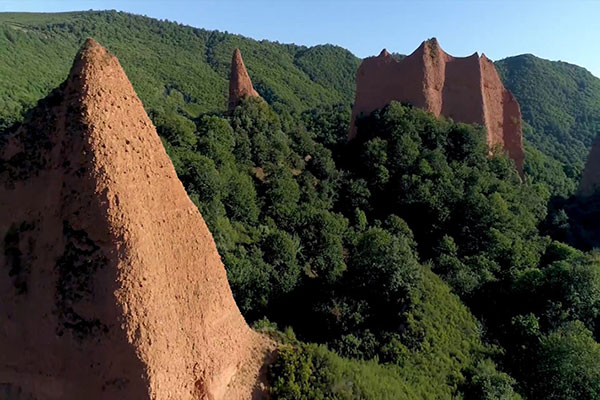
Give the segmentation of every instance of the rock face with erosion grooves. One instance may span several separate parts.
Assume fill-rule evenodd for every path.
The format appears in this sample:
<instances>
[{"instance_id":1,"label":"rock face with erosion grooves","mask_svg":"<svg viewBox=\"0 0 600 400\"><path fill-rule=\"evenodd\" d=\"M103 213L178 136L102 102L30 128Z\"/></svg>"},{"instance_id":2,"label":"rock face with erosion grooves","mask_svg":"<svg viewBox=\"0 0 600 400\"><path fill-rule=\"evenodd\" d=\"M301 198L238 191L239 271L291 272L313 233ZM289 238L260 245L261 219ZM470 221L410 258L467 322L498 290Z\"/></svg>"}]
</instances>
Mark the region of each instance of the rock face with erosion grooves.
<instances>
[{"instance_id":1,"label":"rock face with erosion grooves","mask_svg":"<svg viewBox=\"0 0 600 400\"><path fill-rule=\"evenodd\" d=\"M600 135L595 140L587 160L585 168L582 175L581 183L579 189L579 195L586 197L593 195L600 190Z\"/></svg>"},{"instance_id":2,"label":"rock face with erosion grooves","mask_svg":"<svg viewBox=\"0 0 600 400\"><path fill-rule=\"evenodd\" d=\"M253 87L252 83L246 69L239 49L235 49L233 54L231 66L231 72L229 86L229 98L228 109L231 110L237 106L243 98L252 97L260 97Z\"/></svg>"},{"instance_id":3,"label":"rock face with erosion grooves","mask_svg":"<svg viewBox=\"0 0 600 400\"><path fill-rule=\"evenodd\" d=\"M430 112L437 116L443 115L459 122L480 124L486 128L490 147L500 145L504 147L520 172L522 172L524 157L522 142L522 127L520 108L517 102L510 92L505 89L493 64L484 54L480 58L476 53L468 57L456 58L449 55L441 49L435 38L422 43L412 54L401 60L396 60L384 49L379 56L365 59L360 66L357 75L357 89L350 127L349 140L356 135L355 120L394 101L406 102Z\"/></svg>"},{"instance_id":4,"label":"rock face with erosion grooves","mask_svg":"<svg viewBox=\"0 0 600 400\"><path fill-rule=\"evenodd\" d=\"M187 196L153 126L117 59L90 38L77 56L68 79L33 111L27 121L12 134L0 137L0 238L3 242L0 257L0 392L21 399L178 399L251 399L269 343L247 326L234 301L215 244L200 213Z\"/></svg>"}]
</instances>

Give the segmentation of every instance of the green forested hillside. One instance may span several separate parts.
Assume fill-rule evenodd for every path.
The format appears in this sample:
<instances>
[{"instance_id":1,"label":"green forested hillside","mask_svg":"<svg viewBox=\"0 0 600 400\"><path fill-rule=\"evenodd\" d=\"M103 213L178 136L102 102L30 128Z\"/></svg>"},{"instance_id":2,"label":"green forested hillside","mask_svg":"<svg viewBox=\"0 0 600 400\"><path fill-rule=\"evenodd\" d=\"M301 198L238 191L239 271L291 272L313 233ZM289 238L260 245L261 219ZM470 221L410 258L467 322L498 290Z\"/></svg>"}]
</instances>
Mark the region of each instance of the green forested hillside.
<instances>
[{"instance_id":1,"label":"green forested hillside","mask_svg":"<svg viewBox=\"0 0 600 400\"><path fill-rule=\"evenodd\" d=\"M520 104L524 119L533 129L525 129L525 138L538 149L569 167L568 174L575 177L583 166L594 137L600 133L600 80L585 69L572 64L545 60L527 54L508 58L496 62L497 67L507 88L515 95Z\"/></svg>"},{"instance_id":2,"label":"green forested hillside","mask_svg":"<svg viewBox=\"0 0 600 400\"><path fill-rule=\"evenodd\" d=\"M306 345L296 342L294 347L288 345L282 349L279 357L270 370L273 397L277 399L312 399L323 398L339 400L362 399L393 400L400 399L431 400L455 398L458 393L469 399L481 399L480 394L491 399L516 400L521 398L513 391L514 380L507 375L497 370L493 362L487 357L492 349L483 345L480 336L478 323L459 300L440 279L424 268L424 306L417 312L411 315L411 329L418 331L425 346L399 348L402 362L382 364L374 360L360 360L343 358L322 346Z\"/></svg>"},{"instance_id":3,"label":"green forested hillside","mask_svg":"<svg viewBox=\"0 0 600 400\"><path fill-rule=\"evenodd\" d=\"M341 103L350 104L353 94L353 79L359 60L346 50L335 46L319 46L312 48L249 39L238 35L205 30L130 14L108 11L104 12L81 12L54 14L0 14L0 127L8 125L65 79L75 53L85 38L94 37L118 57L127 74L148 110L161 109L174 110L188 117L196 117L201 113L221 110L226 106L229 69L233 49L239 46L254 84L261 95L277 110L300 111L320 105Z\"/></svg>"},{"instance_id":4,"label":"green forested hillside","mask_svg":"<svg viewBox=\"0 0 600 400\"><path fill-rule=\"evenodd\" d=\"M272 369L274 399L345 399L364 398L449 399L468 394L472 399L499 393L506 399L517 399L516 382L495 364L503 362L500 349L487 343L481 326L469 309L469 300L530 270L538 270L549 243L535 228L544 215L549 194L542 185L520 185L517 172L503 153L490 158L482 129L435 118L426 112L394 103L359 124L359 139L345 146L334 138L345 133L334 121L346 126L346 118L335 118L336 110L320 113L307 112L298 118L277 114L261 99L247 99L229 115L206 115L189 125L161 119L157 125L182 182L206 219L227 269L234 296L247 319L265 325L264 317L281 327L291 327L300 341L325 345L329 350L299 343L284 351ZM494 317L494 307L480 310L481 321Z\"/></svg>"},{"instance_id":5,"label":"green forested hillside","mask_svg":"<svg viewBox=\"0 0 600 400\"><path fill-rule=\"evenodd\" d=\"M64 79L76 50L86 37L92 36L118 56L148 111L167 112L173 111L192 119L203 113L219 111L225 107L230 59L233 48L240 47L255 87L276 111L301 111L340 104L348 109L353 100L356 71L360 60L343 48L330 45L308 47L265 41L257 41L233 34L194 28L166 21L112 11L50 14L0 13L0 127L9 125ZM549 184L555 194L566 196L573 192L593 137L600 131L600 80L582 68L567 63L547 61L531 55L522 55L501 60L496 63L505 85L514 93L520 103L526 125L524 131L527 149L527 171L532 179Z\"/></svg>"},{"instance_id":6,"label":"green forested hillside","mask_svg":"<svg viewBox=\"0 0 600 400\"><path fill-rule=\"evenodd\" d=\"M298 118L276 113L260 99L248 99L229 115L207 115L190 125L161 120L157 126L182 181L205 217L227 268L229 280L237 302L247 319L272 329L271 322L294 331L298 341L285 348L270 370L273 399L378 399L382 398L433 399L519 399L594 399L600 395L598 358L592 355L600 351L600 258L552 240L537 229L546 216L550 192L545 184L521 183L511 162L502 153L490 157L482 128L434 118L431 114L394 103L359 122L357 139L345 145L335 138L346 134L336 123L346 126L343 110L305 113Z\"/></svg>"}]
</instances>

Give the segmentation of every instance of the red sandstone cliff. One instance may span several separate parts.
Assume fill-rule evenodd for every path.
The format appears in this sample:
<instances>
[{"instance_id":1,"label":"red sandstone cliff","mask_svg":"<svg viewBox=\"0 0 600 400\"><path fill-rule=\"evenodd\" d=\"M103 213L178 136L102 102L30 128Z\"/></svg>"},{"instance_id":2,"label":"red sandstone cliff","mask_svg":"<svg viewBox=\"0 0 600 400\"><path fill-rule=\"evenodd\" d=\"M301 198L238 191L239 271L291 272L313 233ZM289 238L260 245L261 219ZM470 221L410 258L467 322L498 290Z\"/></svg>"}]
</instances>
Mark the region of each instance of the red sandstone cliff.
<instances>
[{"instance_id":1,"label":"red sandstone cliff","mask_svg":"<svg viewBox=\"0 0 600 400\"><path fill-rule=\"evenodd\" d=\"M243 98L250 97L259 97L259 94L254 89L251 81L246 69L239 49L235 49L232 58L229 86L229 96L228 109L231 110L237 106Z\"/></svg>"},{"instance_id":2,"label":"red sandstone cliff","mask_svg":"<svg viewBox=\"0 0 600 400\"><path fill-rule=\"evenodd\" d=\"M153 126L116 58L91 39L81 50L65 83L38 106L33 115L11 138L0 138L0 236L5 246L0 255L0 319L0 382L3 390L15 396L40 400L89 399L249 399L269 343L249 329L235 304L215 244L199 212L187 196Z\"/></svg>"},{"instance_id":3,"label":"red sandstone cliff","mask_svg":"<svg viewBox=\"0 0 600 400\"><path fill-rule=\"evenodd\" d=\"M587 197L592 195L598 191L600 191L600 135L595 140L593 144L584 169L578 193L581 196Z\"/></svg>"},{"instance_id":4,"label":"red sandstone cliff","mask_svg":"<svg viewBox=\"0 0 600 400\"><path fill-rule=\"evenodd\" d=\"M460 122L481 124L487 129L489 146L502 145L517 165L518 170L522 171L524 157L522 143L521 109L512 94L505 89L493 64L484 54L480 58L476 53L468 57L456 58L449 55L442 50L435 38L422 43L412 54L401 60L396 60L384 49L379 56L365 59L360 65L357 76L357 88L349 132L349 140L356 135L355 118L365 115L394 101L406 102L425 109L437 116L442 115Z\"/></svg>"}]
</instances>

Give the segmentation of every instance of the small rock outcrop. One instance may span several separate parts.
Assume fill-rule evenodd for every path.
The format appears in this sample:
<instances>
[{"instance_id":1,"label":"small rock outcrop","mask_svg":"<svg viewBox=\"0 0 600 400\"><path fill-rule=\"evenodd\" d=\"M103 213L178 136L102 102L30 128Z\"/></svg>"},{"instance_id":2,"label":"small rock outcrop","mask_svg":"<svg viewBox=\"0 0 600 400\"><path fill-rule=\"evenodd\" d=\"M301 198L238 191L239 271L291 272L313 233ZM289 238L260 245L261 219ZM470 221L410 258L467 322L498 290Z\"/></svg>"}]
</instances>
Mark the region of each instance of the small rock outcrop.
<instances>
[{"instance_id":1,"label":"small rock outcrop","mask_svg":"<svg viewBox=\"0 0 600 400\"><path fill-rule=\"evenodd\" d=\"M260 97L253 87L251 80L248 74L243 61L240 50L236 48L234 51L232 58L229 86L229 98L228 109L232 110L239 104L242 99L249 97Z\"/></svg>"},{"instance_id":2,"label":"small rock outcrop","mask_svg":"<svg viewBox=\"0 0 600 400\"><path fill-rule=\"evenodd\" d=\"M583 172L578 194L582 197L588 197L596 193L600 192L600 135L594 141Z\"/></svg>"},{"instance_id":3,"label":"small rock outcrop","mask_svg":"<svg viewBox=\"0 0 600 400\"><path fill-rule=\"evenodd\" d=\"M234 301L215 243L200 213L187 196L153 126L117 59L90 38L77 56L67 80L37 106L26 122L11 134L0 136L0 319L0 391L38 400L105 399L256 399L255 384L270 343L247 326Z\"/></svg>"},{"instance_id":4,"label":"small rock outcrop","mask_svg":"<svg viewBox=\"0 0 600 400\"><path fill-rule=\"evenodd\" d=\"M394 101L406 102L430 112L437 116L442 115L460 122L480 124L486 128L490 146L502 145L514 161L519 171L522 172L524 157L522 142L522 125L520 108L515 98L503 85L493 64L484 54L480 58L477 53L465 58L452 57L441 49L435 38L422 43L412 54L400 60L396 60L384 49L378 56L365 59L360 65L357 76L357 88L350 126L349 139L356 135L355 118L365 115Z\"/></svg>"}]
</instances>

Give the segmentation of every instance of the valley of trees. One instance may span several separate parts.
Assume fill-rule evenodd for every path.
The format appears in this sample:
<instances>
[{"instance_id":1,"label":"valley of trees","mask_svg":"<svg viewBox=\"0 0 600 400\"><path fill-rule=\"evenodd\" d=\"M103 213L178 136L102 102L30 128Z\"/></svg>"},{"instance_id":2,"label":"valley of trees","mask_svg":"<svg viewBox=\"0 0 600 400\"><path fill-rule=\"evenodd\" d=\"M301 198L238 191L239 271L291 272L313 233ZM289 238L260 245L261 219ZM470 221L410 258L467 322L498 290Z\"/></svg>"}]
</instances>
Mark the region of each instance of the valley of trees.
<instances>
[{"instance_id":1,"label":"valley of trees","mask_svg":"<svg viewBox=\"0 0 600 400\"><path fill-rule=\"evenodd\" d=\"M118 56L146 107L188 193L206 220L223 260L237 304L248 321L284 344L269 371L272 399L401 399L598 399L600 395L600 253L594 251L600 200L571 198L594 133L600 131L600 83L580 68L521 56L498 62L503 79L520 101L527 124L526 182L521 182L512 162L499 150L490 156L482 128L435 117L408 105L394 103L359 121L357 140L346 142L357 60L348 51L332 46L306 47L265 42L114 12L92 12L54 15L0 15L0 129L21 121L24 112L65 77L69 61L84 36L93 35ZM261 99L248 99L230 113L225 113L227 76L232 47L240 48ZM551 84L569 88L567 99L557 99ZM29 67L16 75L10 56ZM535 81L539 69L549 75L541 81Z\"/></svg>"}]
</instances>

